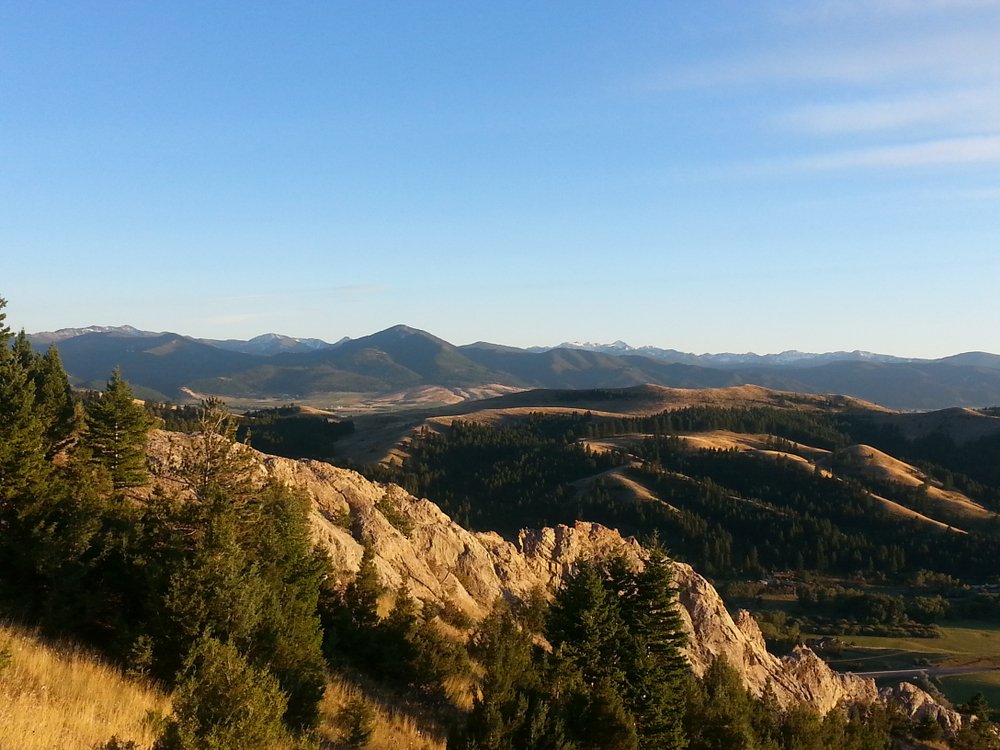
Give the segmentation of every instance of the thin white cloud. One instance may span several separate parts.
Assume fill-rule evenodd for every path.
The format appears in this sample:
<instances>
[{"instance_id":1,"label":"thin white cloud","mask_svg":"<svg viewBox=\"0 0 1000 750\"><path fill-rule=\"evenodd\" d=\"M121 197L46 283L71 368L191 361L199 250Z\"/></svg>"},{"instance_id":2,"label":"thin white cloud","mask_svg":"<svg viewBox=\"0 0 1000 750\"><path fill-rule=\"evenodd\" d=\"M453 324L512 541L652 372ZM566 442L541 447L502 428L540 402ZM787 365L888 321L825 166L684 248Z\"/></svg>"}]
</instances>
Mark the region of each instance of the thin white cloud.
<instances>
[{"instance_id":1,"label":"thin white cloud","mask_svg":"<svg viewBox=\"0 0 1000 750\"><path fill-rule=\"evenodd\" d=\"M865 168L911 168L915 167L983 165L1000 163L1000 134L944 139L932 141L858 149L808 157L796 160L792 163L793 167L809 170L831 170Z\"/></svg>"},{"instance_id":2,"label":"thin white cloud","mask_svg":"<svg viewBox=\"0 0 1000 750\"><path fill-rule=\"evenodd\" d=\"M697 66L661 71L636 84L639 90L651 92L698 88L816 84L839 84L849 86L873 86L900 82L959 86L982 85L987 82L1000 80L1000 55L996 54L999 23L987 27L946 33L929 31L904 38L874 36L833 46L795 42L761 55L709 61Z\"/></svg>"},{"instance_id":3,"label":"thin white cloud","mask_svg":"<svg viewBox=\"0 0 1000 750\"><path fill-rule=\"evenodd\" d=\"M781 16L789 20L800 21L823 19L889 16L900 17L925 16L941 13L974 12L1000 10L1000 0L825 0L813 4L803 3L781 11Z\"/></svg>"},{"instance_id":4,"label":"thin white cloud","mask_svg":"<svg viewBox=\"0 0 1000 750\"><path fill-rule=\"evenodd\" d=\"M996 88L976 88L950 91L938 91L903 97L871 98L864 100L811 105L792 109L781 114L776 118L781 125L797 130L818 134L864 133L924 126L945 127L954 132L984 131L1000 127L1000 98L996 94Z\"/></svg>"}]
</instances>

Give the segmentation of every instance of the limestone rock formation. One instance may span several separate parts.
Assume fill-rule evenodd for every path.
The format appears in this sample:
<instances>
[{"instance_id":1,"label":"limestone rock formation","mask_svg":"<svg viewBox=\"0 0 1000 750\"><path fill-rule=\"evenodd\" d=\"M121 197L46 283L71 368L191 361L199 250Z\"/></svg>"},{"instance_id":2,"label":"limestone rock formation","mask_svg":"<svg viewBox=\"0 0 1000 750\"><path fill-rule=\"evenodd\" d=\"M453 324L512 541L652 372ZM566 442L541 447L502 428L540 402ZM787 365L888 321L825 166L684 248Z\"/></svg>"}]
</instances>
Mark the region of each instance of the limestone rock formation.
<instances>
[{"instance_id":1,"label":"limestone rock formation","mask_svg":"<svg viewBox=\"0 0 1000 750\"><path fill-rule=\"evenodd\" d=\"M893 704L901 708L906 716L915 721L919 721L928 715L935 719L949 737L954 737L961 728L963 719L959 713L942 705L931 695L917 686L907 682L903 682L894 687L883 688L880 692L880 697L884 702Z\"/></svg>"},{"instance_id":2,"label":"limestone rock formation","mask_svg":"<svg viewBox=\"0 0 1000 750\"><path fill-rule=\"evenodd\" d=\"M312 522L315 538L327 551L336 569L349 576L358 569L363 549L360 539L373 547L382 584L394 589L402 585L420 603L456 607L475 620L486 614L498 597L524 597L539 588L551 591L583 560L619 555L640 567L644 552L636 540L595 523L584 522L521 532L515 544L494 533L474 533L460 527L429 500L415 498L396 486L373 483L357 473L312 460L294 460L253 453L259 475L277 479L307 492L313 503ZM870 703L879 698L874 681L834 672L808 648L800 647L782 660L769 653L759 627L747 611L741 611L734 622L715 588L687 564L674 563L682 620L689 636L687 654L692 670L700 677L716 657L723 656L743 675L746 685L758 696L769 688L783 707L805 701L824 713L841 704ZM158 481L169 484L174 476L188 436L155 430L150 439L150 464Z\"/></svg>"}]
</instances>

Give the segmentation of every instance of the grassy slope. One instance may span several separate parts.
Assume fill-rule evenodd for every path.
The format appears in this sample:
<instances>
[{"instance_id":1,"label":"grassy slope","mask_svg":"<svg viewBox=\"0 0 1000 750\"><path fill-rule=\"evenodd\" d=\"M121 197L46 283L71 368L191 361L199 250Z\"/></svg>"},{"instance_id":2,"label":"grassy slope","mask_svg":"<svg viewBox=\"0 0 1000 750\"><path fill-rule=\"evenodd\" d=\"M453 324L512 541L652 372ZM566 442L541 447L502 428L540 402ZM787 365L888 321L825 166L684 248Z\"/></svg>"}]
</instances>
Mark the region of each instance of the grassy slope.
<instances>
[{"instance_id":1,"label":"grassy slope","mask_svg":"<svg viewBox=\"0 0 1000 750\"><path fill-rule=\"evenodd\" d=\"M407 712L393 707L391 699L381 701L345 680L334 678L327 688L321 707L321 724L318 735L333 748L348 748L339 742L342 735L336 720L338 713L350 700L360 697L376 711L376 729L365 750L396 750L401 747L416 750L445 750L444 734L438 727L423 725Z\"/></svg>"},{"instance_id":2,"label":"grassy slope","mask_svg":"<svg viewBox=\"0 0 1000 750\"><path fill-rule=\"evenodd\" d=\"M0 626L0 662L6 666L0 666L0 747L22 750L87 750L117 734L121 739L134 739L141 748L148 748L156 736L157 718L169 713L169 702L166 696L149 683L129 678L81 649L46 644L36 634L8 625Z\"/></svg>"},{"instance_id":3,"label":"grassy slope","mask_svg":"<svg viewBox=\"0 0 1000 750\"><path fill-rule=\"evenodd\" d=\"M170 709L168 696L151 683L128 677L81 648L49 643L31 631L0 623L0 750L91 750L116 735L123 740L133 740L144 750L150 747ZM349 699L360 696L376 710L377 726L368 750L393 750L400 747L416 750L444 750L444 734L433 719L420 723L404 710L393 708L390 701L367 695L345 680L336 678L329 684L321 708L321 721L318 733L329 750L343 748L336 715Z\"/></svg>"}]
</instances>

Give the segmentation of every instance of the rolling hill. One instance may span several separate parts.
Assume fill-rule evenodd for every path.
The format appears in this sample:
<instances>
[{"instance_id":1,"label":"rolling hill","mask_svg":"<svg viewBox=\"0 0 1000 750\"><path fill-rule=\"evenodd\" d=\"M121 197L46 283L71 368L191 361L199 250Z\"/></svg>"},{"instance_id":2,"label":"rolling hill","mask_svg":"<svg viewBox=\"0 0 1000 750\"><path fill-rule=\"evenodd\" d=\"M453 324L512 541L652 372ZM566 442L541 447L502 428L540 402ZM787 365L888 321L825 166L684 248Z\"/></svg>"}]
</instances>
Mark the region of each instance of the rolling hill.
<instances>
[{"instance_id":1,"label":"rolling hill","mask_svg":"<svg viewBox=\"0 0 1000 750\"><path fill-rule=\"evenodd\" d=\"M1000 356L976 351L937 360L910 360L850 351L818 355L690 355L685 362L623 346L612 352L574 346L534 351L480 342L458 347L425 331L399 325L371 335L334 344L267 334L247 342L199 340L173 333L150 333L128 327L71 329L31 336L37 349L55 343L76 386L98 387L116 365L143 396L164 400L183 400L209 395L259 401L283 400L327 405L422 388L479 389L484 387L565 389L618 388L649 384L678 388L717 388L752 384L779 390L818 394L837 393L857 397L895 409L924 410L952 407L984 407L1000 403Z\"/></svg>"}]
</instances>

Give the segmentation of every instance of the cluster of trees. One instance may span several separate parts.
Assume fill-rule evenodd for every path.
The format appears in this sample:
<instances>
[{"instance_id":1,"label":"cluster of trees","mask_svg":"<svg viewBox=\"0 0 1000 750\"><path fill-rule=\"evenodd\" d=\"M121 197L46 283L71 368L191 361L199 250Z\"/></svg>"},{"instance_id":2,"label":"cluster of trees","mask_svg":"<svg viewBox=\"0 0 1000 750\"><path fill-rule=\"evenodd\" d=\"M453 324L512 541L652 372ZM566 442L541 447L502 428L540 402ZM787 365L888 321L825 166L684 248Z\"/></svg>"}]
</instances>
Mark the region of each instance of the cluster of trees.
<instances>
[{"instance_id":1,"label":"cluster of trees","mask_svg":"<svg viewBox=\"0 0 1000 750\"><path fill-rule=\"evenodd\" d=\"M688 746L683 724L686 667L681 651L683 634L674 603L671 563L660 550L654 549L645 570L638 574L618 560L602 567L585 563L563 584L544 620L543 634L552 651L537 646L526 618L519 620L500 604L480 626L470 647L486 672L467 723L453 734L448 747L466 750L605 748L658 748L676 750Z\"/></svg>"},{"instance_id":2,"label":"cluster of trees","mask_svg":"<svg viewBox=\"0 0 1000 750\"><path fill-rule=\"evenodd\" d=\"M248 440L256 449L269 454L295 458L306 458L329 461L335 456L334 442L354 432L353 421L335 419L323 414L310 414L293 405L283 407L246 412L241 421L239 437Z\"/></svg>"},{"instance_id":3,"label":"cluster of trees","mask_svg":"<svg viewBox=\"0 0 1000 750\"><path fill-rule=\"evenodd\" d=\"M966 580L983 581L996 577L1000 535L984 530L964 535L942 533L915 522L906 522L888 515L861 482L803 471L794 461L760 457L745 452L709 450L694 453L680 449L672 438L648 439L641 448L648 472L659 478L656 487L678 484L672 477L679 473L706 486L722 488L722 496L712 495L713 502L696 505L696 500L685 502L684 492L674 492L664 499L696 512L708 521L722 523L729 532L742 531L730 560L735 567L754 554L747 544L757 548L757 558L765 568L810 570L818 573L884 575L894 579L914 571L917 564ZM760 539L771 543L758 545Z\"/></svg>"},{"instance_id":4,"label":"cluster of trees","mask_svg":"<svg viewBox=\"0 0 1000 750\"><path fill-rule=\"evenodd\" d=\"M740 748L767 750L884 750L902 743L910 747L914 738L942 739L942 731L935 721L913 722L897 711L877 704L847 712L835 710L823 717L803 705L782 710L772 692L757 697L747 690L739 673L722 658L715 660L701 680L693 677L684 665L668 560L655 548L644 572L636 574L618 561L583 565L563 583L547 612L514 613L502 603L481 623L469 645L484 672L471 714L449 737L449 748L463 750L512 750L516 748L555 750L625 750L648 749L729 750ZM967 750L998 745L987 720L963 731L953 746ZM985 719L987 709L979 702L978 709Z\"/></svg>"},{"instance_id":5,"label":"cluster of trees","mask_svg":"<svg viewBox=\"0 0 1000 750\"><path fill-rule=\"evenodd\" d=\"M900 595L818 584L804 584L797 588L800 627L812 633L850 635L857 634L889 636L938 637L941 631L932 623L941 622L950 612L949 602L941 596L917 596L906 598Z\"/></svg>"},{"instance_id":6,"label":"cluster of trees","mask_svg":"<svg viewBox=\"0 0 1000 750\"><path fill-rule=\"evenodd\" d=\"M465 649L459 641L447 637L436 624L430 611L420 612L404 586L394 592L387 591L378 575L371 546L365 546L358 572L345 586L325 588L320 608L324 631L323 648L329 662L338 667L348 667L359 671L389 687L399 689L414 688L436 701L444 700L449 679L468 677L473 670ZM379 614L380 602L391 595L394 603L386 617Z\"/></svg>"},{"instance_id":7,"label":"cluster of trees","mask_svg":"<svg viewBox=\"0 0 1000 750\"><path fill-rule=\"evenodd\" d=\"M354 431L354 423L350 420L335 419L324 414L307 413L293 403L284 406L247 412L240 416L236 438L251 445L256 449L269 454L293 458L305 458L329 461L335 456L334 442ZM161 421L164 429L181 432L193 432L199 430L200 408L193 405L162 402L146 402L146 408L149 413Z\"/></svg>"},{"instance_id":8,"label":"cluster of trees","mask_svg":"<svg viewBox=\"0 0 1000 750\"><path fill-rule=\"evenodd\" d=\"M886 491L886 487L862 484L862 478L833 478L818 471L806 472L797 462L736 451L690 451L674 432L703 429L772 430L779 441L808 440L813 444L842 445L851 439L843 424L823 415L763 408L743 409L692 408L650 417L599 419L590 414L552 416L535 414L515 423L500 425L454 422L445 431L422 431L411 440L408 459L400 466L366 468L372 478L399 483L415 494L430 497L464 525L513 537L521 527L569 523L579 518L600 522L643 538L656 531L670 540L674 553L708 575L731 578L762 575L767 570L794 570L839 576L859 574L872 579L899 580L915 572L918 565L969 582L989 581L999 574L1000 534L987 527L966 535L947 534L887 515L871 490ZM663 502L639 503L597 478L583 494L573 484L636 460L643 463L623 470ZM578 439L591 435L611 435L635 431L652 434L633 449L635 457L589 451Z\"/></svg>"},{"instance_id":9,"label":"cluster of trees","mask_svg":"<svg viewBox=\"0 0 1000 750\"><path fill-rule=\"evenodd\" d=\"M146 673L176 687L173 713L156 745L158 749L266 747L285 737L303 734L316 724L325 677L318 599L327 564L310 543L306 499L286 487L254 479L246 452L233 440L235 424L219 402L207 402L201 411L198 436L178 459L184 492L149 494L145 455L146 435L154 422L116 371L102 393L84 402L75 401L55 350L35 355L23 334L15 338L6 324L0 299L0 604L7 612L93 644L139 673Z\"/></svg>"},{"instance_id":10,"label":"cluster of trees","mask_svg":"<svg viewBox=\"0 0 1000 750\"><path fill-rule=\"evenodd\" d=\"M616 457L592 452L575 442L575 429L583 424L583 417L553 418L532 414L523 421L508 425L492 425L456 420L443 432L424 429L412 439L407 460L402 467L378 465L365 467L364 471L370 478L399 484L416 496L432 498L441 508L466 528L497 531L513 538L520 528L572 521L577 510L576 494L568 485L575 480L614 467L619 461Z\"/></svg>"},{"instance_id":11,"label":"cluster of trees","mask_svg":"<svg viewBox=\"0 0 1000 750\"><path fill-rule=\"evenodd\" d=\"M136 672L149 675L174 688L173 709L155 746L157 750L228 749L309 746L329 667L360 669L398 686L437 696L454 676L478 684L472 712L457 721L448 746L463 749L533 748L559 750L658 748L813 748L859 750L884 747L889 737L912 730L883 712L821 718L804 709L780 712L769 699L750 696L737 675L720 660L701 681L689 675L679 650L683 642L667 557L655 546L641 573L619 562L583 565L564 584L547 610L540 600L514 611L501 606L480 625L467 645L445 635L432 616L399 590L389 614L380 617L379 602L386 597L367 546L358 574L339 587L324 555L310 541L307 498L287 487L261 478L237 435L238 424L218 400L175 414L194 435L174 461L181 490L150 488L144 445L155 418L137 401L119 372L113 372L103 393L75 398L55 348L39 355L7 326L0 299L0 607L4 612L86 641ZM485 500L479 520L572 520L583 515L568 482L615 465L619 458L592 454L574 443L591 420L585 416L558 421L539 417L509 429L457 424L447 435L417 440L415 483L429 494L452 487L453 503ZM345 720L350 741L360 746L371 733L371 717L357 707ZM112 738L107 749L131 746Z\"/></svg>"},{"instance_id":12,"label":"cluster of trees","mask_svg":"<svg viewBox=\"0 0 1000 750\"><path fill-rule=\"evenodd\" d=\"M580 436L601 437L636 433L657 436L675 435L685 433L724 430L749 434L766 434L778 436L787 440L807 443L813 446L834 450L850 444L851 438L841 424L820 413L768 407L717 407L697 406L646 416L626 417L591 421Z\"/></svg>"},{"instance_id":13,"label":"cluster of trees","mask_svg":"<svg viewBox=\"0 0 1000 750\"><path fill-rule=\"evenodd\" d=\"M938 431L913 439L907 438L897 426L873 423L872 419L856 414L850 418L848 423L853 442L869 444L917 466L941 483L947 489L955 488L971 496L996 512L1000 512L1000 496L996 490L1000 485L1000 435L989 435L959 443L946 433Z\"/></svg>"}]
</instances>

